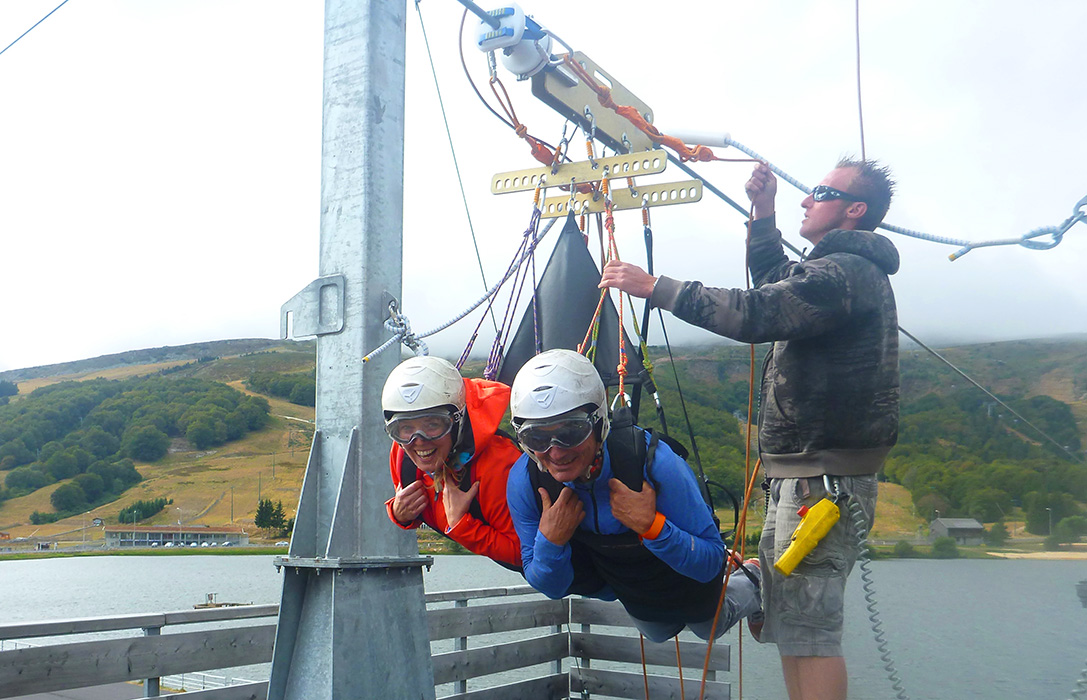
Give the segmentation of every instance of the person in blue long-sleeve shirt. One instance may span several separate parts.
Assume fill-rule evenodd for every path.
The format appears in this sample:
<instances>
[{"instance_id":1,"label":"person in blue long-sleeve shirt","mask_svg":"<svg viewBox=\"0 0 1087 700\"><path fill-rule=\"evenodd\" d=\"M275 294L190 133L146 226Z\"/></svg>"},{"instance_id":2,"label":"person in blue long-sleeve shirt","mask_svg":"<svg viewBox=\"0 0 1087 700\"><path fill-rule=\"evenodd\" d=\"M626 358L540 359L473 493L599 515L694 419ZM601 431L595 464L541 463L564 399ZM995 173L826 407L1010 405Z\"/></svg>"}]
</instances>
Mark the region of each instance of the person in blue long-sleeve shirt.
<instances>
[{"instance_id":1,"label":"person in blue long-sleeve shirt","mask_svg":"<svg viewBox=\"0 0 1087 700\"><path fill-rule=\"evenodd\" d=\"M739 573L728 578L728 591L715 629L714 621L724 577L726 549L689 466L668 445L639 430L633 434L647 441L648 460L640 469L642 484L624 484L624 470L613 464L606 439L609 428L605 388L590 360L570 350L552 350L533 357L519 372L512 386L511 407L519 441L526 452L512 467L507 484L507 500L520 542L524 575L533 587L554 600L573 593L622 603L641 632L652 641L663 642L687 627L704 640L720 635L739 620L760 610L757 566L747 566L750 577Z\"/></svg>"}]
</instances>

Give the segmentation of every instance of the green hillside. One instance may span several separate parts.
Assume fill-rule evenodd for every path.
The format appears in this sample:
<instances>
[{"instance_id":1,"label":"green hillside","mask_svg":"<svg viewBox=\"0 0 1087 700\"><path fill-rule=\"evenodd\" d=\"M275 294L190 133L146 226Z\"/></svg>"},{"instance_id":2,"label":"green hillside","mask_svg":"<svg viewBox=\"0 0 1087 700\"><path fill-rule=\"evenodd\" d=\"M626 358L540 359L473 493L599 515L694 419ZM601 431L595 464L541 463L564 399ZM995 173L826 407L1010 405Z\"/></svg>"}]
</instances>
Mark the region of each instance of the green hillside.
<instances>
[{"instance_id":1,"label":"green hillside","mask_svg":"<svg viewBox=\"0 0 1087 700\"><path fill-rule=\"evenodd\" d=\"M885 539L913 536L935 514L1021 522L1019 533L1048 534L1050 515L1055 522L1083 513L1087 495L1087 468L1081 462L1087 440L1087 339L1057 341L1022 341L943 348L940 353L1011 406L1023 421L922 350L903 350L901 363L903 395L900 441L888 460L875 535ZM269 402L267 425L243 436L201 449L181 431L169 435L167 454L156 461L119 454L130 461L143 479L112 497L107 492L91 511L36 526L29 521L34 511L53 512L53 492L79 476L66 475L66 461L55 460L52 482L30 491L10 491L0 506L0 529L12 536L83 537L87 518L115 519L119 511L139 500L173 499L174 503L147 523L252 524L259 498L281 500L291 516L296 505L313 426L310 390L314 368L314 344L271 341L227 341L151 351L138 351L57 366L4 373L20 389L5 410L17 412L31 406L31 393L69 380L82 379L88 387L114 386L151 374L159 381L207 381ZM691 447L674 373L678 374L701 461L718 507L731 508L725 492L742 495L750 352L746 346L720 345L694 348L674 348L674 367L663 347L650 350L670 434ZM643 397L640 423L660 427L651 399ZM28 465L23 454L19 464L5 463L0 480ZM766 347L755 348L754 369L757 384ZM0 452L10 442L0 420ZM482 364L470 364L465 373L479 373ZM1055 445L1030 426L1034 425L1060 444ZM135 364L144 357L153 364Z\"/></svg>"}]
</instances>

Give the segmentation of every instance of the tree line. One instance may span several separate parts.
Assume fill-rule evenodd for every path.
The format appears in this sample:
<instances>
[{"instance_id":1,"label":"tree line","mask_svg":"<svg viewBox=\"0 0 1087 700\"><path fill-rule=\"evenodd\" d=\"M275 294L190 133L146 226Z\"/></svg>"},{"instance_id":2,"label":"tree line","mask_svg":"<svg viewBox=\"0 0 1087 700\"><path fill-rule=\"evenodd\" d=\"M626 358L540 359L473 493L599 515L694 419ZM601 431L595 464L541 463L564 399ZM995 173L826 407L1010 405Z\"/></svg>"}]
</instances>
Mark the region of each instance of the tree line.
<instances>
[{"instance_id":1,"label":"tree line","mask_svg":"<svg viewBox=\"0 0 1087 700\"><path fill-rule=\"evenodd\" d=\"M198 450L232 441L266 425L269 405L263 398L247 396L226 385L204 380L151 377L120 380L69 381L42 387L17 402L0 407L0 471L7 472L0 493L0 500L20 496L62 480L71 479L52 493L52 504L58 513L76 512L112 499L141 479L133 462L154 462L166 456L172 438L185 438Z\"/></svg>"},{"instance_id":2,"label":"tree line","mask_svg":"<svg viewBox=\"0 0 1087 700\"><path fill-rule=\"evenodd\" d=\"M173 499L161 498L146 500L139 500L124 508L119 511L118 520L119 524L134 523L151 517L162 511L165 507L173 503Z\"/></svg>"},{"instance_id":3,"label":"tree line","mask_svg":"<svg viewBox=\"0 0 1087 700\"><path fill-rule=\"evenodd\" d=\"M898 443L889 456L881 478L908 488L919 517L973 517L986 524L1006 518L1013 508L1022 508L1028 531L1042 536L1079 528L1077 519L1061 526L1065 519L1081 517L1087 497L1087 466L1067 453L1082 454L1083 449L1071 406L1048 396L999 397L1021 416L1060 443L1054 446L1010 412L973 387L955 387L939 369L912 356L902 364L903 393ZM674 365L715 506L727 505L725 490L742 500L744 485L744 437L740 428L747 415L749 358L747 347L684 352ZM672 365L654 348L654 378L666 410L669 434L690 448L691 444ZM643 398L639 423L659 429L652 401ZM754 409L757 416L759 370L766 348L756 349ZM1015 372L1003 362L992 362L1003 373ZM757 459L757 447L753 447L752 463Z\"/></svg>"},{"instance_id":4,"label":"tree line","mask_svg":"<svg viewBox=\"0 0 1087 700\"><path fill-rule=\"evenodd\" d=\"M311 407L315 405L316 388L315 369L307 372L282 373L267 371L253 372L245 382L246 387L253 391L267 395L285 399L294 404Z\"/></svg>"}]
</instances>

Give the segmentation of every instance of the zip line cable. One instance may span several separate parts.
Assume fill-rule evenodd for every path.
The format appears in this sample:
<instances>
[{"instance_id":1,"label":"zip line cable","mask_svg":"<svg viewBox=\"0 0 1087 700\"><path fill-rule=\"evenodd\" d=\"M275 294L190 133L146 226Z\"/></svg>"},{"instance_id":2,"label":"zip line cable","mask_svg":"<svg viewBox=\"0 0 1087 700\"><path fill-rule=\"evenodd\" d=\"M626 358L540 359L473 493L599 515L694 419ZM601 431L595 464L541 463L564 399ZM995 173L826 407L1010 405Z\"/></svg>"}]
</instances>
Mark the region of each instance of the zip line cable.
<instances>
[{"instance_id":1,"label":"zip line cable","mask_svg":"<svg viewBox=\"0 0 1087 700\"><path fill-rule=\"evenodd\" d=\"M421 0L414 0L433 78L452 157L455 171L474 248L482 279L484 291L488 290L488 285L469 207L450 128L428 38L420 5ZM488 309L496 332L499 328L492 309Z\"/></svg>"},{"instance_id":2,"label":"zip line cable","mask_svg":"<svg viewBox=\"0 0 1087 700\"><path fill-rule=\"evenodd\" d=\"M1084 463L1084 458L1069 450L1051 437L1043 430L1029 421L1000 399L937 352L922 342L899 325L899 331L922 348L944 363L954 371L1011 413L1024 423L1032 428L1040 435L1076 461Z\"/></svg>"},{"instance_id":3,"label":"zip line cable","mask_svg":"<svg viewBox=\"0 0 1087 700\"><path fill-rule=\"evenodd\" d=\"M60 4L51 11L8 45L4 49L0 50L0 56L9 49L16 43L43 22L55 12L68 2L68 0L64 0Z\"/></svg>"}]
</instances>

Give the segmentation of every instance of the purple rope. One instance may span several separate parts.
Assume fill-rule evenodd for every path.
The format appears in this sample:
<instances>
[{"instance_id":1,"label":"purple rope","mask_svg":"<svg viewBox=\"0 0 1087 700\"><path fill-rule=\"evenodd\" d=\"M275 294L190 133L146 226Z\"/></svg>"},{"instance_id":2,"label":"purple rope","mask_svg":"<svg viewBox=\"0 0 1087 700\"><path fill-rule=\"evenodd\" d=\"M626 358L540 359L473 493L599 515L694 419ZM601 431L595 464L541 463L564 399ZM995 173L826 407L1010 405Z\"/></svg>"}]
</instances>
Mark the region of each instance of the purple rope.
<instances>
[{"instance_id":1,"label":"purple rope","mask_svg":"<svg viewBox=\"0 0 1087 700\"><path fill-rule=\"evenodd\" d=\"M488 313L493 306L494 302L497 297L497 289L495 294L491 295L486 308L479 321L462 355L455 366L460 370L468 358ZM523 239L504 275L502 279L507 279L523 254L528 239ZM501 328L496 328L496 334L501 332Z\"/></svg>"},{"instance_id":2,"label":"purple rope","mask_svg":"<svg viewBox=\"0 0 1087 700\"><path fill-rule=\"evenodd\" d=\"M511 296L490 353L483 375L485 379L492 380L497 376L499 367L509 335L516 307L528 275L518 270L514 278L515 294L511 291ZM528 254L533 254L534 264L534 251L538 240L537 233L541 212L540 208L534 208L529 224L524 233L524 237L519 251L523 250ZM520 283L516 280L520 276Z\"/></svg>"}]
</instances>

